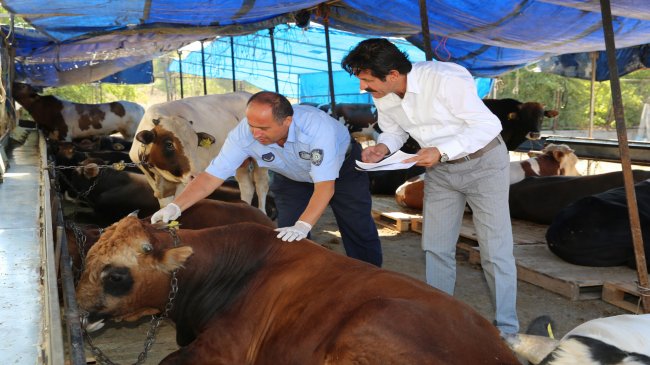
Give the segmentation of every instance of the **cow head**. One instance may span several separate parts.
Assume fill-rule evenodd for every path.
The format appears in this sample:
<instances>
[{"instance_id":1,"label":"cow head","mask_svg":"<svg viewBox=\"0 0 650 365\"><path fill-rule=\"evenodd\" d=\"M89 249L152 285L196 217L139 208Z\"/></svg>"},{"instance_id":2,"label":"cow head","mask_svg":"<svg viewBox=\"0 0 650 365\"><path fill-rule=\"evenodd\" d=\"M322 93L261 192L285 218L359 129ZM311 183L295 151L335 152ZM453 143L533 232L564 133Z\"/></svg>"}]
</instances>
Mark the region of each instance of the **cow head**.
<instances>
[{"instance_id":1,"label":"cow head","mask_svg":"<svg viewBox=\"0 0 650 365\"><path fill-rule=\"evenodd\" d=\"M136 139L143 144L140 154L140 160L148 163L150 168L155 172L157 184L156 191L158 198L163 198L174 194L176 185L189 183L192 176L200 172L193 162L197 160L197 151L202 148L210 148L215 141L215 137L203 132L195 132L192 128L192 122L180 117L167 117L153 120L154 127L149 130L143 130L137 133Z\"/></svg>"},{"instance_id":2,"label":"cow head","mask_svg":"<svg viewBox=\"0 0 650 365\"><path fill-rule=\"evenodd\" d=\"M550 144L545 146L542 153L551 155L559 164L559 175L570 176L580 176L576 168L576 166L578 159L573 150L568 145L564 144L557 145L555 144Z\"/></svg>"},{"instance_id":3,"label":"cow head","mask_svg":"<svg viewBox=\"0 0 650 365\"><path fill-rule=\"evenodd\" d=\"M544 118L545 117L551 118L556 116L560 113L554 110L545 110L543 104L536 102L527 102L519 105L519 108L518 112L508 115L508 120L517 119L521 121L526 121L530 124L524 126L530 130L526 136L526 138L530 140L538 140L541 136L541 130Z\"/></svg>"},{"instance_id":4,"label":"cow head","mask_svg":"<svg viewBox=\"0 0 650 365\"><path fill-rule=\"evenodd\" d=\"M95 245L91 247L86 256L86 264L76 291L77 302L81 308L89 313L89 321L93 322L106 318L112 318L118 321L122 320L133 321L143 316L158 313L164 309L170 290L170 276L172 271L181 267L193 253L192 247L172 247L171 238L165 242L156 238L156 228L139 220L132 214L115 223L104 232Z\"/></svg>"},{"instance_id":5,"label":"cow head","mask_svg":"<svg viewBox=\"0 0 650 365\"><path fill-rule=\"evenodd\" d=\"M22 83L14 82L12 88L12 95L15 100L24 107L29 110L31 106L34 102L38 101L41 96L37 93L42 91L42 88L37 88L30 85Z\"/></svg>"}]
</instances>

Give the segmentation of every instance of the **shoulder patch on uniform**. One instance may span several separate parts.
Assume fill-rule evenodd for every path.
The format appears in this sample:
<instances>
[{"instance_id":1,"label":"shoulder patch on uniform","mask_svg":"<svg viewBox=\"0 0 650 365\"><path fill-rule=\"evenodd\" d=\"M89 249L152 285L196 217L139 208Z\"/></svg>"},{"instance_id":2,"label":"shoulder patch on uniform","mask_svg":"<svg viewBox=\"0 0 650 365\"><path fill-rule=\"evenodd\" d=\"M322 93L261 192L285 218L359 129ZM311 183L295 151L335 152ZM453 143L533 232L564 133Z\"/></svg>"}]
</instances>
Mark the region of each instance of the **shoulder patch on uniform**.
<instances>
[{"instance_id":1,"label":"shoulder patch on uniform","mask_svg":"<svg viewBox=\"0 0 650 365\"><path fill-rule=\"evenodd\" d=\"M310 160L311 158L311 154L309 152L305 151L299 151L299 157L302 159L306 160Z\"/></svg>"},{"instance_id":2,"label":"shoulder patch on uniform","mask_svg":"<svg viewBox=\"0 0 650 365\"><path fill-rule=\"evenodd\" d=\"M311 163L315 165L316 166L320 166L323 160L323 157L324 153L322 149L313 149L311 152Z\"/></svg>"},{"instance_id":3,"label":"shoulder patch on uniform","mask_svg":"<svg viewBox=\"0 0 650 365\"><path fill-rule=\"evenodd\" d=\"M267 162L271 162L275 159L275 155L271 152L264 154L261 156L263 161Z\"/></svg>"}]
</instances>

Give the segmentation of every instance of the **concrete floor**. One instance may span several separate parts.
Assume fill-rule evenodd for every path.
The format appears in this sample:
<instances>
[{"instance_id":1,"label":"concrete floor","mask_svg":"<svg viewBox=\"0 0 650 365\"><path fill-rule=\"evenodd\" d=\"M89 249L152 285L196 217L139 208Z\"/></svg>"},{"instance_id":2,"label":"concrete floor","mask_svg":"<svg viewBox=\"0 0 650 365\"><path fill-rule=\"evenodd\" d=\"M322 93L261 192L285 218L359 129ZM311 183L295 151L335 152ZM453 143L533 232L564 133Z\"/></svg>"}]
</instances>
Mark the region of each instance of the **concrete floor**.
<instances>
[{"instance_id":1,"label":"concrete floor","mask_svg":"<svg viewBox=\"0 0 650 365\"><path fill-rule=\"evenodd\" d=\"M0 186L0 364L41 364L41 352L45 307L43 295L42 274L41 269L42 265L40 211L40 183L41 179L40 162L40 153L37 133L31 133L24 145L8 152L10 166L4 177L4 181Z\"/></svg>"}]
</instances>

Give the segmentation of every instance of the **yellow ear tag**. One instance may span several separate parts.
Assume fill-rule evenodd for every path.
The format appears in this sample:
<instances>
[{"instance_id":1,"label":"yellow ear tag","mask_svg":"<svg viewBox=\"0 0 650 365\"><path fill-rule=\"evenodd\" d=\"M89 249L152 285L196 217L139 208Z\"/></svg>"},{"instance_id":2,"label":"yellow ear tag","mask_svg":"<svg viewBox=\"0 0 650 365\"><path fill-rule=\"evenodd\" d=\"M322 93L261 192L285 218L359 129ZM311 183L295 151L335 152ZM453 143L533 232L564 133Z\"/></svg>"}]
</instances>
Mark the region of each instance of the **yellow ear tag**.
<instances>
[{"instance_id":1,"label":"yellow ear tag","mask_svg":"<svg viewBox=\"0 0 650 365\"><path fill-rule=\"evenodd\" d=\"M180 227L180 223L178 221L174 220L171 220L167 225L168 228L171 229L178 229Z\"/></svg>"},{"instance_id":2,"label":"yellow ear tag","mask_svg":"<svg viewBox=\"0 0 650 365\"><path fill-rule=\"evenodd\" d=\"M113 169L120 171L124 170L126 166L123 160L119 162L113 163L112 168L113 166Z\"/></svg>"},{"instance_id":3,"label":"yellow ear tag","mask_svg":"<svg viewBox=\"0 0 650 365\"><path fill-rule=\"evenodd\" d=\"M201 147L208 148L212 145L212 143L211 139L207 138L202 138L199 144Z\"/></svg>"},{"instance_id":4,"label":"yellow ear tag","mask_svg":"<svg viewBox=\"0 0 650 365\"><path fill-rule=\"evenodd\" d=\"M551 326L550 322L547 326L547 330L548 334L551 339L555 339Z\"/></svg>"}]
</instances>

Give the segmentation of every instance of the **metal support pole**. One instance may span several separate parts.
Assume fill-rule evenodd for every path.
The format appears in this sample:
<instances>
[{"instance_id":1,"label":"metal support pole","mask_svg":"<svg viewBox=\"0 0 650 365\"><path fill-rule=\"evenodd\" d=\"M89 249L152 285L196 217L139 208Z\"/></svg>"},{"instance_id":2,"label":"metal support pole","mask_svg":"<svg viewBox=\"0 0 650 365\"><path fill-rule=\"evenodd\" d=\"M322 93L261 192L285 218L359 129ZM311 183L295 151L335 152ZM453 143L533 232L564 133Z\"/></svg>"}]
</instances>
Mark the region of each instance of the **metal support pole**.
<instances>
[{"instance_id":1,"label":"metal support pole","mask_svg":"<svg viewBox=\"0 0 650 365\"><path fill-rule=\"evenodd\" d=\"M329 90L331 99L330 106L331 115L334 119L338 119L336 111L335 91L334 84L333 76L331 51L329 33L329 21L327 17L325 17L324 22L325 33L326 47L328 70Z\"/></svg>"},{"instance_id":2,"label":"metal support pole","mask_svg":"<svg viewBox=\"0 0 650 365\"><path fill-rule=\"evenodd\" d=\"M420 14L422 31L424 46L425 56L427 61L433 60L433 53L431 45L430 32L429 27L427 7L426 0L419 0Z\"/></svg>"},{"instance_id":3,"label":"metal support pole","mask_svg":"<svg viewBox=\"0 0 650 365\"><path fill-rule=\"evenodd\" d=\"M206 77L205 60L204 41L202 40L200 41L201 45L201 49L202 65L203 86L204 91L204 95L207 95L207 88Z\"/></svg>"},{"instance_id":4,"label":"metal support pole","mask_svg":"<svg viewBox=\"0 0 650 365\"><path fill-rule=\"evenodd\" d=\"M180 83L180 87L181 99L185 98L184 97L183 75L182 66L182 57L181 59L182 52L179 50L177 51L178 55L179 67Z\"/></svg>"},{"instance_id":5,"label":"metal support pole","mask_svg":"<svg viewBox=\"0 0 650 365\"><path fill-rule=\"evenodd\" d=\"M235 64L234 45L234 39L231 35L230 37L231 55L232 80L233 90L233 92L236 92L236 77Z\"/></svg>"},{"instance_id":6,"label":"metal support pole","mask_svg":"<svg viewBox=\"0 0 650 365\"><path fill-rule=\"evenodd\" d=\"M622 99L615 52L614 33L612 23L610 0L600 0L604 34L609 69L610 71L610 82L618 140L626 194L633 244L636 261L639 286L642 292L650 287L648 283L648 274L640 225L640 221L632 173ZM642 295L641 300L644 313L650 313L650 297Z\"/></svg>"},{"instance_id":7,"label":"metal support pole","mask_svg":"<svg viewBox=\"0 0 650 365\"><path fill-rule=\"evenodd\" d=\"M277 72L277 63L275 50L274 35L274 28L269 28L268 31L269 31L270 41L272 56L272 63L273 67L274 79L275 93L279 93L278 77Z\"/></svg>"},{"instance_id":8,"label":"metal support pole","mask_svg":"<svg viewBox=\"0 0 650 365\"><path fill-rule=\"evenodd\" d=\"M598 52L591 52L590 54L592 69L591 77L590 100L590 114L589 121L588 138L593 138L593 124L595 105L595 92L596 70L597 64L596 64L598 57Z\"/></svg>"}]
</instances>

